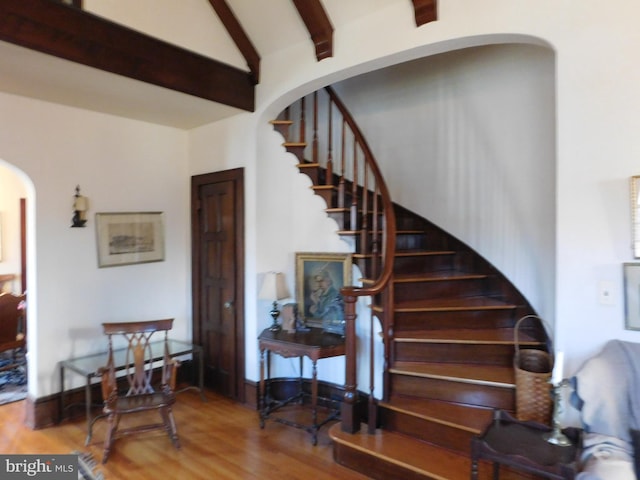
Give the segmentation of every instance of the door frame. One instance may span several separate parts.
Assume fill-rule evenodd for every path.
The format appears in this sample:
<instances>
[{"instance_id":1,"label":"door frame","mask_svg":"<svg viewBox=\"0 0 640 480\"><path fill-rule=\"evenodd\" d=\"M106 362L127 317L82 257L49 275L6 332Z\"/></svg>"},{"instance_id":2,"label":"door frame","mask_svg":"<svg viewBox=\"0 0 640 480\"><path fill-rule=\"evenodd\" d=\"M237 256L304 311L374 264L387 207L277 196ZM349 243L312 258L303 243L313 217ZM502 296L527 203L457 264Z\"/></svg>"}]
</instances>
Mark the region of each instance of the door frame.
<instances>
[{"instance_id":1,"label":"door frame","mask_svg":"<svg viewBox=\"0 0 640 480\"><path fill-rule=\"evenodd\" d=\"M200 280L200 261L199 210L199 189L204 185L229 181L233 182L235 195L234 202L234 212L235 236L237 243L235 263L236 267L235 289L236 293L235 305L236 315L236 337L235 341L236 383L237 400L245 404L245 306L244 297L245 293L244 262L245 253L244 242L244 168L238 168L229 170L191 176L191 207L192 261L192 317L193 339L194 343L201 345L203 340L199 322L201 305L200 304L200 291L202 287Z\"/></svg>"}]
</instances>

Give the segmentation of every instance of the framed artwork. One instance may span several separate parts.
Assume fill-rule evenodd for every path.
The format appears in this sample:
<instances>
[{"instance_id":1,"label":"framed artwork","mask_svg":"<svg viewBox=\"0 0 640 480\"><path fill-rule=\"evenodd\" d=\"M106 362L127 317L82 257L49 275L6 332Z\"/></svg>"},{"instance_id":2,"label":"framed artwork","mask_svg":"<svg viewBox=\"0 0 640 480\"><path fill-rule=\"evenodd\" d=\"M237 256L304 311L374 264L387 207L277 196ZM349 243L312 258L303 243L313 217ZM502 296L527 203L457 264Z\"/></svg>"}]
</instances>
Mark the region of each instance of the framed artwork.
<instances>
[{"instance_id":1,"label":"framed artwork","mask_svg":"<svg viewBox=\"0 0 640 480\"><path fill-rule=\"evenodd\" d=\"M623 263L624 275L624 286L625 308L625 328L631 330L640 330L640 263Z\"/></svg>"},{"instance_id":2,"label":"framed artwork","mask_svg":"<svg viewBox=\"0 0 640 480\"><path fill-rule=\"evenodd\" d=\"M98 264L100 268L105 267L164 261L164 240L162 212L126 212L122 213L96 213Z\"/></svg>"},{"instance_id":3,"label":"framed artwork","mask_svg":"<svg viewBox=\"0 0 640 480\"><path fill-rule=\"evenodd\" d=\"M630 183L631 211L632 237L632 249L634 258L640 258L640 176L633 176Z\"/></svg>"},{"instance_id":4,"label":"framed artwork","mask_svg":"<svg viewBox=\"0 0 640 480\"><path fill-rule=\"evenodd\" d=\"M299 314L303 319L306 326L317 327L333 333L344 334L344 302L340 291L343 286L351 285L351 254L345 253L311 253L297 252L296 257L296 293Z\"/></svg>"}]
</instances>

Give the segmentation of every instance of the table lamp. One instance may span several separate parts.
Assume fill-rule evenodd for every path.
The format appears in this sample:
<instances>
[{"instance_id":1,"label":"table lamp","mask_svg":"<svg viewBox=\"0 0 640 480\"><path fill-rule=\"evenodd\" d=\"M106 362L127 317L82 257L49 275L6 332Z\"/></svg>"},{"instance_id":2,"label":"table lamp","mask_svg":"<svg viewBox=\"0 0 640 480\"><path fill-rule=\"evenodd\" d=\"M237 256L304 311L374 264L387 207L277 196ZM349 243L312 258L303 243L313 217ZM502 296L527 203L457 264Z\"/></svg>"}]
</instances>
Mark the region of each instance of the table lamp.
<instances>
[{"instance_id":1,"label":"table lamp","mask_svg":"<svg viewBox=\"0 0 640 480\"><path fill-rule=\"evenodd\" d=\"M267 272L264 276L259 294L259 299L274 301L270 312L273 322L269 329L274 332L281 331L281 326L277 323L277 319L280 314L277 303L278 301L290 296L287 286L286 286L284 274L279 272Z\"/></svg>"}]
</instances>

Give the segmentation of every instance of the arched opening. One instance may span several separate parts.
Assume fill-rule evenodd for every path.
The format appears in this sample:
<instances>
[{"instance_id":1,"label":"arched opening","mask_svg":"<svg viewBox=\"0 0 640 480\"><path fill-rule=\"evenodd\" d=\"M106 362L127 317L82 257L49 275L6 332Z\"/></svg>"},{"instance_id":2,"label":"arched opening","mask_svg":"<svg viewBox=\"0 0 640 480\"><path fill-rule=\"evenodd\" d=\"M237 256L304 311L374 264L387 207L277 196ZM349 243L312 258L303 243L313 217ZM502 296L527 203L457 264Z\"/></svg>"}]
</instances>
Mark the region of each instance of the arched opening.
<instances>
[{"instance_id":1,"label":"arched opening","mask_svg":"<svg viewBox=\"0 0 640 480\"><path fill-rule=\"evenodd\" d=\"M26 297L28 272L28 255L31 229L27 225L27 220L33 216L28 212L31 208L33 196L33 183L23 172L0 159L0 280L0 292L8 299L24 295L25 301L18 302L19 316L17 339L25 338L27 346L0 351L0 404L21 400L26 397L28 386L27 375L29 358L28 349L30 328L35 322L26 315L27 309ZM14 328L10 322L7 327Z\"/></svg>"}]
</instances>

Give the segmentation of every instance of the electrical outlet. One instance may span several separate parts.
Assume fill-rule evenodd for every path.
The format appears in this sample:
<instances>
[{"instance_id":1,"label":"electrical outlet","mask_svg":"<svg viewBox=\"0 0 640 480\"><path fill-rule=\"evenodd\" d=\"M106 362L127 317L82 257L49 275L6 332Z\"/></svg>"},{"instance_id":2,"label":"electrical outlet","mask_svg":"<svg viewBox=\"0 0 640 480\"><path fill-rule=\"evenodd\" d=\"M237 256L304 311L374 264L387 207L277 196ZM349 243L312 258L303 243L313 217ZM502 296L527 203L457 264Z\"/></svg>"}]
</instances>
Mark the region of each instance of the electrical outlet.
<instances>
[{"instance_id":1,"label":"electrical outlet","mask_svg":"<svg viewBox=\"0 0 640 480\"><path fill-rule=\"evenodd\" d=\"M614 305L614 286L612 281L600 281L598 287L598 295L600 304L605 305Z\"/></svg>"}]
</instances>

